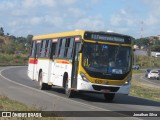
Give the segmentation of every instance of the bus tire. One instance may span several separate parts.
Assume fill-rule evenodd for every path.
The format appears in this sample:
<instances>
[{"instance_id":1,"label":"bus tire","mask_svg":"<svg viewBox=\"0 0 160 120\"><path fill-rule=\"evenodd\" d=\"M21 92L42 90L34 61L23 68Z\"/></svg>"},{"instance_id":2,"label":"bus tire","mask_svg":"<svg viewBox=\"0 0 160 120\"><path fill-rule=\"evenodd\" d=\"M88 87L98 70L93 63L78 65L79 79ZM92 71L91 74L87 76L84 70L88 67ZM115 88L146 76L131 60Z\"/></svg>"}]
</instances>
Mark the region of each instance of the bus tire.
<instances>
[{"instance_id":1,"label":"bus tire","mask_svg":"<svg viewBox=\"0 0 160 120\"><path fill-rule=\"evenodd\" d=\"M65 82L65 94L68 95L66 96L70 98L74 97L74 91L69 89L68 86L68 77Z\"/></svg>"},{"instance_id":2,"label":"bus tire","mask_svg":"<svg viewBox=\"0 0 160 120\"><path fill-rule=\"evenodd\" d=\"M45 83L43 83L42 70L39 74L38 80L39 84L39 89L42 90L49 90L53 87L52 86Z\"/></svg>"},{"instance_id":3,"label":"bus tire","mask_svg":"<svg viewBox=\"0 0 160 120\"><path fill-rule=\"evenodd\" d=\"M115 95L115 93L105 93L104 95L105 101L110 102L114 99Z\"/></svg>"}]
</instances>

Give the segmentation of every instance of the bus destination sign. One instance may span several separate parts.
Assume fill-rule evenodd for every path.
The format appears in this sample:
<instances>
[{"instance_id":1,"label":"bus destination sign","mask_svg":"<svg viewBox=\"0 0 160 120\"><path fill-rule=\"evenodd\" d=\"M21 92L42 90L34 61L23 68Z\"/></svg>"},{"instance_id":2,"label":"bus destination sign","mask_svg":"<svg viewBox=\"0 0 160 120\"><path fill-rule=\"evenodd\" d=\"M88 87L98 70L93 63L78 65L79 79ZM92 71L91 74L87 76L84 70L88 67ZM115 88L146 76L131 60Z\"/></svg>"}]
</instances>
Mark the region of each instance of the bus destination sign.
<instances>
[{"instance_id":1,"label":"bus destination sign","mask_svg":"<svg viewBox=\"0 0 160 120\"><path fill-rule=\"evenodd\" d=\"M124 42L124 38L122 38L115 36L107 36L95 34L91 34L91 39L94 39L108 41L121 42L123 43Z\"/></svg>"},{"instance_id":2,"label":"bus destination sign","mask_svg":"<svg viewBox=\"0 0 160 120\"><path fill-rule=\"evenodd\" d=\"M105 34L91 33L87 32L86 34L85 32L84 39L89 40L95 40L99 41L112 42L116 43L129 44L131 43L131 39L129 37L117 35Z\"/></svg>"}]
</instances>

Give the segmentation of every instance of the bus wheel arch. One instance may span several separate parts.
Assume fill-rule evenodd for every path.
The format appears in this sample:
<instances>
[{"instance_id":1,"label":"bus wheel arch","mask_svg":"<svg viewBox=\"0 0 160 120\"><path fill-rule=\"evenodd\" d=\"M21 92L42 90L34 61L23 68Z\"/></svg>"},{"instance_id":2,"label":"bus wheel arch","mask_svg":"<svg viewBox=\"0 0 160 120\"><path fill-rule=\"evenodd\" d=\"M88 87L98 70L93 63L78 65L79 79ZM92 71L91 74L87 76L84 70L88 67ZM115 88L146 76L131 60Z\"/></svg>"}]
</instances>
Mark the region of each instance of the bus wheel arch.
<instances>
[{"instance_id":1,"label":"bus wheel arch","mask_svg":"<svg viewBox=\"0 0 160 120\"><path fill-rule=\"evenodd\" d=\"M68 79L68 73L66 71L63 76L63 88L65 88L66 83Z\"/></svg>"},{"instance_id":2,"label":"bus wheel arch","mask_svg":"<svg viewBox=\"0 0 160 120\"><path fill-rule=\"evenodd\" d=\"M39 89L44 90L50 90L52 86L47 84L48 83L43 83L43 73L42 75L43 72L41 68L39 71L38 77Z\"/></svg>"},{"instance_id":3,"label":"bus wheel arch","mask_svg":"<svg viewBox=\"0 0 160 120\"><path fill-rule=\"evenodd\" d=\"M63 86L65 89L65 95L66 93L67 97L72 98L74 95L74 91L70 89L69 90L68 84L69 86L68 82L69 84L68 75L68 74L69 73L65 72L63 78Z\"/></svg>"}]
</instances>

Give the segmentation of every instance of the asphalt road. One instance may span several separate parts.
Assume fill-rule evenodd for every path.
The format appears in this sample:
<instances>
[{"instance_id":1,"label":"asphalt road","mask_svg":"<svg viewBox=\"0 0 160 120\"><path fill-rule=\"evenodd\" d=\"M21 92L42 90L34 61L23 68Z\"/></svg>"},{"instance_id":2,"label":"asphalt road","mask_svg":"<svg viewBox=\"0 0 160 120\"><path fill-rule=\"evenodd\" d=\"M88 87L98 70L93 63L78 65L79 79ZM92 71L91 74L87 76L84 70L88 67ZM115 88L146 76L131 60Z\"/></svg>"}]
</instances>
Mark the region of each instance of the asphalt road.
<instances>
[{"instance_id":1,"label":"asphalt road","mask_svg":"<svg viewBox=\"0 0 160 120\"><path fill-rule=\"evenodd\" d=\"M35 106L45 111L160 111L160 102L157 102L131 96L120 95L116 95L115 99L110 103L106 103L104 100L102 95L94 94L81 94L75 97L70 99L65 96L64 91L64 90L59 88L53 87L52 90L48 91L44 91L38 90L38 86L37 82L30 80L27 76L27 67L0 67L1 74L0 77L0 95L4 95L9 97L10 98L26 104L31 106ZM145 118L147 117L135 118L135 117L130 119L144 119L148 120L155 119L157 119L155 117L151 117ZM113 119L122 119L122 120L131 118L125 117L114 117ZM107 117L103 118L101 116L101 119L110 119L112 118ZM86 119L93 119L97 120L97 118L91 118L84 118ZM77 118L67 118L70 119L79 119Z\"/></svg>"},{"instance_id":2,"label":"asphalt road","mask_svg":"<svg viewBox=\"0 0 160 120\"><path fill-rule=\"evenodd\" d=\"M160 80L154 79L148 79L142 76L141 79L143 81L153 85L153 86L158 87L160 88Z\"/></svg>"}]
</instances>

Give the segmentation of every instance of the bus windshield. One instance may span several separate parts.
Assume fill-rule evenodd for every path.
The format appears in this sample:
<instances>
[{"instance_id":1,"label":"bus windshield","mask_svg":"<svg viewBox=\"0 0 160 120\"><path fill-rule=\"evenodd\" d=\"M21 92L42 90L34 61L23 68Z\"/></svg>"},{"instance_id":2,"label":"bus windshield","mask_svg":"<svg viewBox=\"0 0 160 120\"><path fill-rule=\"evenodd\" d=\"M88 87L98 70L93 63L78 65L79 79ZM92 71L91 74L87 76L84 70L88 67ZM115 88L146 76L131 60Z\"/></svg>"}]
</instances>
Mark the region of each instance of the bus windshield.
<instances>
[{"instance_id":1,"label":"bus windshield","mask_svg":"<svg viewBox=\"0 0 160 120\"><path fill-rule=\"evenodd\" d=\"M89 43L84 43L83 49L82 54L83 52L83 59L82 63L84 68L89 71L95 72L99 72L109 74L125 74L130 71L131 67L131 47L114 45L102 44L95 43L91 43L87 42Z\"/></svg>"}]
</instances>

